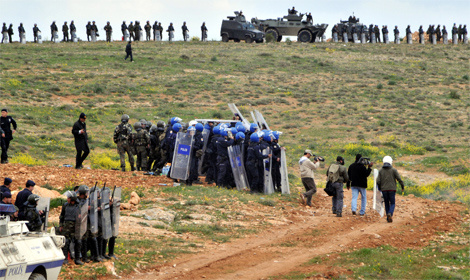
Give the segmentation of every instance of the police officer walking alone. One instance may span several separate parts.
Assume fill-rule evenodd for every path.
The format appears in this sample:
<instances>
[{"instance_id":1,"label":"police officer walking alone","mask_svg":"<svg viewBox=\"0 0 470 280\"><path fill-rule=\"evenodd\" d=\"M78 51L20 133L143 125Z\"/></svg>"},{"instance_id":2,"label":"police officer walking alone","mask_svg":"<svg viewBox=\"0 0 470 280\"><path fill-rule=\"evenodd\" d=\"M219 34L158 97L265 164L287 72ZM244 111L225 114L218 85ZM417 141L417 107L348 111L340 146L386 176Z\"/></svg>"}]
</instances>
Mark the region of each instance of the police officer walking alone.
<instances>
[{"instance_id":1,"label":"police officer walking alone","mask_svg":"<svg viewBox=\"0 0 470 280\"><path fill-rule=\"evenodd\" d=\"M88 145L88 138L86 126L86 117L85 113L81 113L77 122L73 126L72 130L72 134L74 135L76 151L77 151L76 158L76 162L75 169L83 169L83 162L88 155L90 151Z\"/></svg>"}]
</instances>

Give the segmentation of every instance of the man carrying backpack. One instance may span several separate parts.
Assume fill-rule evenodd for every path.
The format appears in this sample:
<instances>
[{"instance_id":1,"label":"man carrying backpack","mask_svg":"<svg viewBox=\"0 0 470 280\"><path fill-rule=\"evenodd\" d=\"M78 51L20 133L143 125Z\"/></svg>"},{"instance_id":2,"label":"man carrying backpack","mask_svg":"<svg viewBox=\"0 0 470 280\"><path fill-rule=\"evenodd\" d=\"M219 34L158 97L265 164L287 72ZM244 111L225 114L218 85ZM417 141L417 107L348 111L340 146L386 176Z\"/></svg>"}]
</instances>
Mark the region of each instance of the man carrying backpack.
<instances>
[{"instance_id":1,"label":"man carrying backpack","mask_svg":"<svg viewBox=\"0 0 470 280\"><path fill-rule=\"evenodd\" d=\"M332 198L332 209L334 215L335 213L337 217L342 217L343 201L344 196L343 191L343 184L348 183L349 179L346 167L344 167L344 157L338 156L335 163L331 164L327 171L327 178L328 184L332 184L332 186L335 190L336 194Z\"/></svg>"}]
</instances>

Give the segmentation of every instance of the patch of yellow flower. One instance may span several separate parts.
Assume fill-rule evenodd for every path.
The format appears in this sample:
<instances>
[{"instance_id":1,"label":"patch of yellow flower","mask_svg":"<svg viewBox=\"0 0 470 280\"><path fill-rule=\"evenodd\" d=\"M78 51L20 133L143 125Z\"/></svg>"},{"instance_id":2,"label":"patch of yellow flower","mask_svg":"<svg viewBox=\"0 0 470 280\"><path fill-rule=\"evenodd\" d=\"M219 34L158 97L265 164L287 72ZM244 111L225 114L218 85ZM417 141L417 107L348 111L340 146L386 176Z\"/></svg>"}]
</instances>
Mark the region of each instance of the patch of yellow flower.
<instances>
[{"instance_id":1,"label":"patch of yellow flower","mask_svg":"<svg viewBox=\"0 0 470 280\"><path fill-rule=\"evenodd\" d=\"M17 163L27 165L29 166L46 165L46 161L41 160L33 158L29 154L23 153L19 153L12 157L9 162L12 163Z\"/></svg>"}]
</instances>

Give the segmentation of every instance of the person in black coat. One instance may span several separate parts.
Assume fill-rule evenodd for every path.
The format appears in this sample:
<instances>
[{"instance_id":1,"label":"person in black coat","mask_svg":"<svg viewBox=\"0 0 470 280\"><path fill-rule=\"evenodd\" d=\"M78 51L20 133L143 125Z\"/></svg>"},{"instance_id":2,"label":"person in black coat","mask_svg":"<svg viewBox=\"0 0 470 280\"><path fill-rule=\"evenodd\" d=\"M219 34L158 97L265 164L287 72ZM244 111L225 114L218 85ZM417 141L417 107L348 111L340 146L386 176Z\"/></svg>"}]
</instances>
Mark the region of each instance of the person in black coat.
<instances>
[{"instance_id":1,"label":"person in black coat","mask_svg":"<svg viewBox=\"0 0 470 280\"><path fill-rule=\"evenodd\" d=\"M2 150L1 160L1 164L8 163L8 155L7 153L9 148L10 142L13 138L13 134L15 133L17 128L17 124L15 120L10 116L8 116L8 110L5 108L1 110L1 116L0 118L1 130L3 130L2 139L0 142L3 142L1 146ZM13 126L13 130L12 131L11 126Z\"/></svg>"},{"instance_id":2,"label":"person in black coat","mask_svg":"<svg viewBox=\"0 0 470 280\"><path fill-rule=\"evenodd\" d=\"M29 179L26 183L26 188L21 191L18 194L15 201L15 207L16 205L19 209L19 212L21 216L24 211L25 205L25 203L30 195L31 195L34 189L35 183L34 181L30 180ZM20 219L21 221L22 217L20 217Z\"/></svg>"},{"instance_id":3,"label":"person in black coat","mask_svg":"<svg viewBox=\"0 0 470 280\"><path fill-rule=\"evenodd\" d=\"M132 51L131 41L130 40L126 46L126 50L125 48L126 54L125 60L127 60L128 57L130 57L130 61L133 62L133 58Z\"/></svg>"},{"instance_id":4,"label":"person in black coat","mask_svg":"<svg viewBox=\"0 0 470 280\"><path fill-rule=\"evenodd\" d=\"M81 113L77 122L73 125L72 132L74 136L75 142L75 146L77 151L76 160L76 164L75 168L78 169L84 168L82 164L88 155L90 151L88 145L88 139L86 127L86 115L83 113Z\"/></svg>"},{"instance_id":5,"label":"person in black coat","mask_svg":"<svg viewBox=\"0 0 470 280\"><path fill-rule=\"evenodd\" d=\"M370 175L373 164L372 162L364 161L361 154L356 154L356 161L349 166L348 171L348 175L350 180L348 183L347 188L352 188L352 199L351 206L352 214L356 216L357 205L357 201L359 193L361 193L361 209L359 214L362 216L365 214L367 200L366 196L367 182L367 177ZM366 163L368 164L366 169Z\"/></svg>"}]
</instances>

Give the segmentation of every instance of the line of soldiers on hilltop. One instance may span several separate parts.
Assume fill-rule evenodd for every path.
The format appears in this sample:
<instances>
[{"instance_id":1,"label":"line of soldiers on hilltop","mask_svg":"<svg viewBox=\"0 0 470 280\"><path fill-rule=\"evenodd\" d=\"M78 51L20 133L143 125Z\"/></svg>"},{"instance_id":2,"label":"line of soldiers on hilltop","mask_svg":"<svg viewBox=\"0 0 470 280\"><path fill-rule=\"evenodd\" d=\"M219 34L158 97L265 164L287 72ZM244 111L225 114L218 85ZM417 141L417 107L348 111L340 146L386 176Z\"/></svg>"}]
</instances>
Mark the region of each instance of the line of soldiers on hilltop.
<instances>
[{"instance_id":1,"label":"line of soldiers on hilltop","mask_svg":"<svg viewBox=\"0 0 470 280\"><path fill-rule=\"evenodd\" d=\"M150 42L153 29L153 41L161 41L163 38L163 30L162 23L156 21L152 26L148 20L142 29L140 21L131 22L128 26L124 20L121 25L122 39L127 41L131 40L138 41L143 41L143 30L145 30L145 40ZM77 42L78 38L76 33L77 29L73 20L68 24L66 21L62 26L62 31L63 37L62 42ZM88 21L86 28L87 41L96 41L99 36L99 31L95 21ZM2 39L1 43L12 43L12 39L14 34L13 29L13 24L10 24L8 28L5 23L3 23L2 32ZM51 34L51 42L58 42L59 36L59 29L54 20L50 26ZM41 43L42 41L41 31L38 26L34 23L33 31L34 43ZM103 28L106 34L106 41L111 43L113 29L109 21ZM17 29L19 30L19 43L26 43L26 32L22 22ZM189 40L189 30L185 21L181 27L184 40L185 41ZM171 41L174 39L174 26L171 22L166 31L168 34L168 40ZM208 29L203 21L201 28L201 41L206 41Z\"/></svg>"},{"instance_id":2,"label":"line of soldiers on hilltop","mask_svg":"<svg viewBox=\"0 0 470 280\"><path fill-rule=\"evenodd\" d=\"M383 25L381 29L376 25L370 24L367 30L365 25L360 26L352 25L349 27L346 23L342 27L335 24L332 30L332 34L333 42L338 42L339 38L344 42L348 42L352 40L350 38L353 34L353 42L372 43L389 43L389 31L387 25ZM428 35L428 41L435 45L442 40L444 44L448 44L448 32L445 25L442 26L442 31L440 25L430 25L426 32ZM467 26L461 24L457 27L455 23L451 31L452 35L451 39L454 44L461 43L468 44L468 35ZM425 44L425 33L422 25L418 28L419 38L419 44ZM405 40L408 44L412 44L412 32L409 24L406 29L406 35ZM397 25L393 30L394 36L394 43L399 44L400 42L400 32ZM365 35L368 34L368 41ZM382 34L382 42L381 39L381 32Z\"/></svg>"},{"instance_id":3,"label":"line of soldiers on hilltop","mask_svg":"<svg viewBox=\"0 0 470 280\"><path fill-rule=\"evenodd\" d=\"M120 156L121 170L126 172L126 153L129 162L131 171L145 171L147 175L160 175L167 167L167 176L171 178L171 170L177 164L174 160L175 151L178 147L176 142L178 133L193 134L190 152L188 179L182 182L190 186L194 183L203 184L199 179L199 174L206 174L205 181L209 184L216 183L219 187L235 188L236 184L229 158L228 148L238 146L242 155L241 159L246 167L246 173L251 193L264 193L264 159L268 158L272 159L272 184L275 191L281 192L281 176L280 172L281 152L282 147L278 143L281 132L268 130L252 122L247 130L239 115L235 114L231 123L223 122L219 123L215 120L209 120L204 123L194 120L184 124L181 118L173 117L168 122L158 121L156 125L144 119L139 120L132 126L129 122L129 116L125 113L121 118L121 123L115 127L113 139L117 146L117 150ZM269 147L269 153L262 153Z\"/></svg>"}]
</instances>

